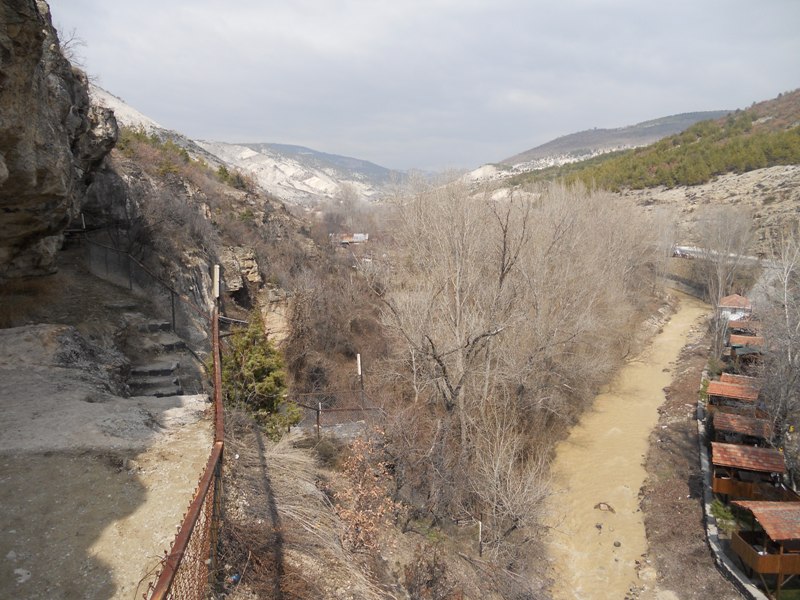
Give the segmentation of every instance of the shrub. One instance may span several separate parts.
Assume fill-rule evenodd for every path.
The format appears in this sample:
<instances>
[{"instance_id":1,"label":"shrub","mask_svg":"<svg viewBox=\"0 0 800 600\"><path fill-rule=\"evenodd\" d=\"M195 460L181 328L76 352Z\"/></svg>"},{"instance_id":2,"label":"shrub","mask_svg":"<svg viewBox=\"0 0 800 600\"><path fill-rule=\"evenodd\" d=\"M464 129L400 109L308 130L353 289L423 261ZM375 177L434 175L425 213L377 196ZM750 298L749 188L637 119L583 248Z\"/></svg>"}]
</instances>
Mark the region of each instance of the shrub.
<instances>
[{"instance_id":1,"label":"shrub","mask_svg":"<svg viewBox=\"0 0 800 600\"><path fill-rule=\"evenodd\" d=\"M299 422L301 415L300 409L294 403L286 402L286 376L281 355L264 333L260 315L255 311L251 316L249 325L235 330L229 339L222 357L222 368L223 390L225 401L231 404L243 406L253 413L266 429L270 437L277 438L288 427Z\"/></svg>"},{"instance_id":2,"label":"shrub","mask_svg":"<svg viewBox=\"0 0 800 600\"><path fill-rule=\"evenodd\" d=\"M717 521L718 528L729 535L737 529L736 519L733 513L729 507L722 503L719 499L715 499L710 506L711 513Z\"/></svg>"},{"instance_id":3,"label":"shrub","mask_svg":"<svg viewBox=\"0 0 800 600\"><path fill-rule=\"evenodd\" d=\"M400 504L393 501L390 496L394 484L389 465L381 459L377 441L358 438L352 443L350 456L344 461L343 470L349 485L336 494L335 510L346 526L342 540L351 550L358 551L376 550L379 546L379 538L382 527L392 522L401 508Z\"/></svg>"},{"instance_id":4,"label":"shrub","mask_svg":"<svg viewBox=\"0 0 800 600\"><path fill-rule=\"evenodd\" d=\"M449 598L460 597L460 594L454 593L455 587L447 571L447 566L437 546L424 544L417 547L413 562L405 567L405 584L411 600L444 600Z\"/></svg>"}]
</instances>

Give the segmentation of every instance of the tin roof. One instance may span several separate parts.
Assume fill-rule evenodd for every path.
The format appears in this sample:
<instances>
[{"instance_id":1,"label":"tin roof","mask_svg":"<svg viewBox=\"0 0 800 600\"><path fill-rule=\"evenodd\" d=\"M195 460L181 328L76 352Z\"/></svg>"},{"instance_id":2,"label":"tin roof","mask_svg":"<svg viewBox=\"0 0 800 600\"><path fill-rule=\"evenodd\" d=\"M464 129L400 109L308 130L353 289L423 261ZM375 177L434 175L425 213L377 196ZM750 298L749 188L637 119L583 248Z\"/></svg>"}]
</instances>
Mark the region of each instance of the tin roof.
<instances>
[{"instance_id":1,"label":"tin roof","mask_svg":"<svg viewBox=\"0 0 800 600\"><path fill-rule=\"evenodd\" d=\"M729 337L729 344L732 346L764 346L764 338L760 336L756 336L736 334L731 334Z\"/></svg>"},{"instance_id":2,"label":"tin roof","mask_svg":"<svg viewBox=\"0 0 800 600\"><path fill-rule=\"evenodd\" d=\"M771 430L770 424L767 420L753 418L735 414L720 412L716 411L713 417L713 425L716 430L730 432L765 439L769 437Z\"/></svg>"},{"instance_id":3,"label":"tin roof","mask_svg":"<svg viewBox=\"0 0 800 600\"><path fill-rule=\"evenodd\" d=\"M745 297L738 294L734 294L722 298L717 305L721 308L741 309L750 310L752 307L750 301Z\"/></svg>"},{"instance_id":4,"label":"tin roof","mask_svg":"<svg viewBox=\"0 0 800 600\"><path fill-rule=\"evenodd\" d=\"M734 501L733 504L750 511L767 534L774 541L800 540L800 502L751 501Z\"/></svg>"},{"instance_id":5,"label":"tin roof","mask_svg":"<svg viewBox=\"0 0 800 600\"><path fill-rule=\"evenodd\" d=\"M751 385L745 385L720 381L710 381L707 390L708 395L745 401L754 402L758 397L759 390Z\"/></svg>"},{"instance_id":6,"label":"tin roof","mask_svg":"<svg viewBox=\"0 0 800 600\"><path fill-rule=\"evenodd\" d=\"M773 449L731 444L712 442L712 463L717 466L731 467L744 470L771 473L782 473L786 471L785 462L783 454L777 450Z\"/></svg>"}]
</instances>

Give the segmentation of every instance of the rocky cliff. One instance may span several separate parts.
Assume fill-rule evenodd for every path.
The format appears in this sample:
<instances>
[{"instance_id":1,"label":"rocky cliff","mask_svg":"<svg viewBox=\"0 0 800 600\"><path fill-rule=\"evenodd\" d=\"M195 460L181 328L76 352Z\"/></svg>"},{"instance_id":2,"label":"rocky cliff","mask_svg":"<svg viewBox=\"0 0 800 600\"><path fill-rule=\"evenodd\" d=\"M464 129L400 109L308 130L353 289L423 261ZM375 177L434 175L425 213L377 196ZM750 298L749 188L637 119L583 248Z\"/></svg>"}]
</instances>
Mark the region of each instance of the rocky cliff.
<instances>
[{"instance_id":1,"label":"rocky cliff","mask_svg":"<svg viewBox=\"0 0 800 600\"><path fill-rule=\"evenodd\" d=\"M0 280L50 272L54 269L54 257L68 223L79 214L86 190L91 183L95 171L116 142L118 131L113 112L90 105L86 75L72 66L62 53L46 2L31 0L4 0L0 6Z\"/></svg>"}]
</instances>

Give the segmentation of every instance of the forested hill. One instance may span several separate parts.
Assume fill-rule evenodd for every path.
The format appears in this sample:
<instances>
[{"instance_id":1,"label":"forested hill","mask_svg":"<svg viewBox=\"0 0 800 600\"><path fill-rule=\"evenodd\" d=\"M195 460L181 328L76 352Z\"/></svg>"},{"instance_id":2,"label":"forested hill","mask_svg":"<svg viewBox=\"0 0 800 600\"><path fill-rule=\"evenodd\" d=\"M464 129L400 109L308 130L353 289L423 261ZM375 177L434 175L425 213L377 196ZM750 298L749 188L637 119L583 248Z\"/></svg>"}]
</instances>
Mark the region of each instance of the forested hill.
<instances>
[{"instance_id":1,"label":"forested hill","mask_svg":"<svg viewBox=\"0 0 800 600\"><path fill-rule=\"evenodd\" d=\"M588 185L614 190L625 188L638 189L657 186L695 185L707 182L717 175L730 172L740 173L765 167L800 163L800 89L780 95L775 99L759 103L716 120L697 123L683 132L663 139L647 147L606 155L589 160L522 175L514 179L515 183L543 179L564 179L569 182L582 181Z\"/></svg>"},{"instance_id":2,"label":"forested hill","mask_svg":"<svg viewBox=\"0 0 800 600\"><path fill-rule=\"evenodd\" d=\"M583 131L563 136L504 160L500 163L511 166L557 155L589 156L601 150L609 151L614 149L629 148L648 145L667 136L681 132L697 122L722 117L730 111L705 111L679 114L643 122L630 126L611 129L597 128Z\"/></svg>"}]
</instances>

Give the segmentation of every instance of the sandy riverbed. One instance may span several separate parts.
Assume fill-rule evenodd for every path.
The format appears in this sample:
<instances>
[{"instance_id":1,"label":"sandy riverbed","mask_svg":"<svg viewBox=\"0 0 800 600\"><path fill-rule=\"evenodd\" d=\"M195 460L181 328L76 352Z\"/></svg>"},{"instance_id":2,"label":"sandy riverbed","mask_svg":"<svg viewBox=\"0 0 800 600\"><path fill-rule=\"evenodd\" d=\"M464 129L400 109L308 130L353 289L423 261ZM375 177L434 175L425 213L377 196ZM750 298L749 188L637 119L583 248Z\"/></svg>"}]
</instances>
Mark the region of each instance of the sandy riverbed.
<instances>
[{"instance_id":1,"label":"sandy riverbed","mask_svg":"<svg viewBox=\"0 0 800 600\"><path fill-rule=\"evenodd\" d=\"M623 598L638 579L637 563L648 548L638 495L647 474L643 465L650 432L657 422L659 405L664 401L664 387L670 384L672 367L690 331L706 314L707 306L690 297L682 295L677 312L639 356L625 364L606 390L596 397L594 404L567 439L558 445L552 471L554 476L555 492L550 501L551 531L548 542L554 580L553 597L565 600Z\"/></svg>"}]
</instances>

